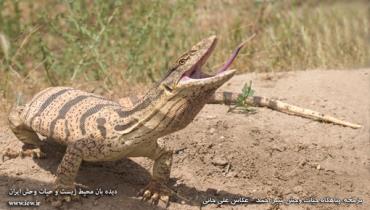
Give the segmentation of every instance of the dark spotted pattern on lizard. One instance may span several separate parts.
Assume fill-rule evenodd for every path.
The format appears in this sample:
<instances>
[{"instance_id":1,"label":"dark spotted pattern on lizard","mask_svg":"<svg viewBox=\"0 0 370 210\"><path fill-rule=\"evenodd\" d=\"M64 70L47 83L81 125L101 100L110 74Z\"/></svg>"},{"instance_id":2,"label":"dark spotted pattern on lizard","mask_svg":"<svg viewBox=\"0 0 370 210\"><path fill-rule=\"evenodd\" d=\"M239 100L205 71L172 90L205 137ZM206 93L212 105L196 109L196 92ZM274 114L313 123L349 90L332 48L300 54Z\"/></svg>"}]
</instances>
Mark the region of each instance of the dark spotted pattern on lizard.
<instances>
[{"instance_id":1,"label":"dark spotted pattern on lizard","mask_svg":"<svg viewBox=\"0 0 370 210\"><path fill-rule=\"evenodd\" d=\"M27 105L14 108L9 117L10 126L15 135L26 144L38 146L41 142L35 133L52 138L61 144L67 145L66 153L57 171L57 178L55 184L57 188L74 188L73 183L82 160L89 161L104 161L139 156L148 157L154 160L152 180L142 195L147 199L151 199L155 204L165 193L157 186L163 186L169 179L172 160L172 152L157 143L158 138L184 128L192 121L215 91L219 87L227 81L234 75L235 71L228 68L237 55L242 45L240 45L223 67L213 76L206 75L201 72L201 68L215 47L217 37L213 36L200 42L178 59L174 63L166 76L141 99L133 98L135 106L124 107L117 103L97 95L67 87L55 87L49 88L39 93Z\"/></svg>"}]
</instances>

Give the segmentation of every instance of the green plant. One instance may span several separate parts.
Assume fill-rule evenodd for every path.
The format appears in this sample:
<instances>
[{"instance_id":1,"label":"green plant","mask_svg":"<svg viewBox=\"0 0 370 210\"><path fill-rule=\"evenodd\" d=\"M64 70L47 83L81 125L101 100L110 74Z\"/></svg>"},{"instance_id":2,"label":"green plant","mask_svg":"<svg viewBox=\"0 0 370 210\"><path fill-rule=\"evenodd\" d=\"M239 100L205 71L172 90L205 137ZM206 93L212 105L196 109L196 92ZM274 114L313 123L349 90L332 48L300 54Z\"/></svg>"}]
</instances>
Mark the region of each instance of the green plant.
<instances>
[{"instance_id":1,"label":"green plant","mask_svg":"<svg viewBox=\"0 0 370 210\"><path fill-rule=\"evenodd\" d=\"M237 108L241 109L246 112L253 112L256 110L251 108L250 108L246 102L246 100L254 95L254 91L252 88L252 81L250 81L248 85L248 83L245 83L240 94L237 99L236 103L235 108Z\"/></svg>"},{"instance_id":2,"label":"green plant","mask_svg":"<svg viewBox=\"0 0 370 210\"><path fill-rule=\"evenodd\" d=\"M254 71L261 72L284 71L323 68L355 68L369 66L370 49L368 39L369 22L368 15L369 5L364 1L292 1L288 0L276 1L203 1L185 0L163 1L158 0L146 1L121 0L111 1L97 0L93 1L81 0L20 1L16 0L0 0L0 95L13 102L17 92L29 95L49 85L95 86L102 86L107 91L116 91L129 90L132 85L145 86L159 80L173 60L199 40L212 34L219 35L219 45L205 66L211 71L228 57L232 49L251 34L257 33L256 38L248 44L233 65L240 73Z\"/></svg>"}]
</instances>

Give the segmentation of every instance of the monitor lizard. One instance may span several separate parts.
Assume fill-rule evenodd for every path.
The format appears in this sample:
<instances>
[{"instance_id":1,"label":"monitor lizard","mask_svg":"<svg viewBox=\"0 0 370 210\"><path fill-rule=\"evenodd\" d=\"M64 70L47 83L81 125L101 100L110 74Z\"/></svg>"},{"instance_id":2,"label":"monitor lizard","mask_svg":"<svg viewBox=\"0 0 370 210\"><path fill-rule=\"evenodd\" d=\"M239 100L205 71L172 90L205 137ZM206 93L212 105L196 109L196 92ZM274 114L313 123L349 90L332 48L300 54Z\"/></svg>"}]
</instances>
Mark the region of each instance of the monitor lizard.
<instances>
[{"instance_id":1,"label":"monitor lizard","mask_svg":"<svg viewBox=\"0 0 370 210\"><path fill-rule=\"evenodd\" d=\"M207 103L220 103L231 104L236 102L238 94L228 92L218 93L214 92L235 74L235 70L228 69L245 43L240 44L226 62L213 77L202 72L202 67L214 49L217 41L216 36L211 36L195 45L175 61L165 77L142 97L135 96L121 99L117 102L106 99L101 96L68 87L54 87L48 88L36 94L30 102L23 106L15 106L9 114L9 126L17 138L24 143L23 150L19 153L8 150L2 157L14 158L20 155L41 157L45 154L39 149L43 142L39 138L37 133L53 139L59 143L67 146L66 152L57 170L57 177L54 184L55 189L73 189L76 175L82 161L111 161L121 159L125 157L147 157L154 160L151 182L138 194L145 200L149 200L156 205L161 198L167 202L172 191L165 186L169 179L172 160L172 151L157 143L157 139L161 137L185 128ZM246 103L256 106L263 106L304 116L304 112L312 114L316 112L263 97L253 96ZM52 201L52 205L59 206L65 201L71 201L70 197L59 197L60 199ZM342 124L347 122L334 119L333 123ZM325 116L317 112L316 117Z\"/></svg>"},{"instance_id":2,"label":"monitor lizard","mask_svg":"<svg viewBox=\"0 0 370 210\"><path fill-rule=\"evenodd\" d=\"M147 157L154 160L151 181L140 193L144 200L148 200L156 205L161 198L168 202L169 193L165 186L169 179L172 160L172 151L157 143L157 139L186 127L197 115L217 89L234 75L236 71L228 69L245 43L240 44L225 63L213 77L202 73L202 67L205 63L215 48L217 40L216 36L211 36L199 42L175 61L165 77L148 91L140 101L130 108L124 107L117 102L106 99L101 96L68 87L50 87L36 94L26 105L13 107L8 118L10 128L18 139L24 143L22 155L43 156L40 147L43 143L39 138L37 134L50 138L59 143L67 146L66 151L57 171L54 185L55 189L75 189L74 181L82 161L111 161L121 159L125 157ZM59 206L64 202L68 202L72 198L59 196L57 200L52 200L52 205ZM18 156L8 151L4 156L14 157Z\"/></svg>"}]
</instances>

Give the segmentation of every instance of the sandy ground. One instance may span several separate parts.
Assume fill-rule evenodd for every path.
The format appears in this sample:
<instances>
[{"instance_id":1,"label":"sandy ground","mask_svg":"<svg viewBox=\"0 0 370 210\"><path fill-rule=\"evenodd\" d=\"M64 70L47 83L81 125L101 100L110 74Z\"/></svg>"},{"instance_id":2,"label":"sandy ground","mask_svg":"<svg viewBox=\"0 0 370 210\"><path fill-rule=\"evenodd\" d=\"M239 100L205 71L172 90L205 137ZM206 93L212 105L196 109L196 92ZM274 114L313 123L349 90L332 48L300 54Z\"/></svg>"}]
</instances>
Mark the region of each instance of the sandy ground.
<instances>
[{"instance_id":1,"label":"sandy ground","mask_svg":"<svg viewBox=\"0 0 370 210\"><path fill-rule=\"evenodd\" d=\"M280 99L286 102L326 113L346 120L364 125L361 129L354 129L323 123L288 115L263 108L256 108L254 113L229 112L229 106L219 105L207 105L192 123L185 129L163 139L175 151L171 179L171 188L190 203L174 196L168 209L200 209L199 204L211 197L217 201L227 198L243 197L281 199L298 198L298 199L330 197L339 199L356 198L364 200L362 205L311 204L279 205L268 204L232 205L225 203L219 209L370 209L370 193L370 69L347 71L321 70L272 74L249 74L236 76L224 86L223 90L239 91L246 81L252 80L256 94ZM162 205L155 207L136 198L136 193L149 181L151 162L144 158L132 158L119 161L93 164L85 163L81 167L76 181L93 189L100 188L117 190L117 196L96 197L92 196L79 202L67 204L61 209L140 209L163 209ZM41 202L41 206L33 209L49 209L52 207L43 201L43 197L21 196L16 197L7 195L11 188L34 188L51 187L56 169L62 157L62 151L50 150L47 159L17 158L0 163L0 209L10 209L6 202L16 200L37 200ZM7 148L20 149L22 144L16 139L7 127L5 113L0 123L0 153ZM216 204L203 206L202 209L215 209Z\"/></svg>"}]
</instances>

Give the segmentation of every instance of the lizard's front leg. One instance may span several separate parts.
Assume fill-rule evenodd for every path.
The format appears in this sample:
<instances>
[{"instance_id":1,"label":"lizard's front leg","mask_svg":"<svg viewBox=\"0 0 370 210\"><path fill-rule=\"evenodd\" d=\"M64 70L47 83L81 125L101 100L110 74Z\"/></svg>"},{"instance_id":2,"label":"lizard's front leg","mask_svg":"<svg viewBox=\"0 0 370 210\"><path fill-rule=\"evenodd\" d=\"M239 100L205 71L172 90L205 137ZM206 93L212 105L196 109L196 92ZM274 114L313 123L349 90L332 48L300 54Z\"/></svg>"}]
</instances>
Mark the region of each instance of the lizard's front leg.
<instances>
[{"instance_id":1,"label":"lizard's front leg","mask_svg":"<svg viewBox=\"0 0 370 210\"><path fill-rule=\"evenodd\" d=\"M70 190L75 190L74 181L82 161L82 149L78 147L78 142L68 146L65 154L60 165L59 166L57 170L57 177L55 182L55 186L54 186L57 191L62 190L62 189L67 191ZM53 206L61 206L64 201L68 202L72 200L74 198L71 196L63 196L59 195L59 196L52 198L51 202Z\"/></svg>"},{"instance_id":2,"label":"lizard's front leg","mask_svg":"<svg viewBox=\"0 0 370 210\"><path fill-rule=\"evenodd\" d=\"M142 196L143 200L150 200L154 204L158 204L159 200L163 200L168 206L169 198L171 192L167 186L170 176L170 171L171 169L173 152L164 147L160 145L155 141L155 145L154 150L148 151L148 153L144 156L148 157L154 161L152 173L152 177L150 182L145 188L140 191L138 195Z\"/></svg>"},{"instance_id":3,"label":"lizard's front leg","mask_svg":"<svg viewBox=\"0 0 370 210\"><path fill-rule=\"evenodd\" d=\"M13 108L9 114L8 118L9 126L11 130L18 139L24 143L21 151L14 151L13 148L7 148L2 157L3 161L7 158L10 159L15 158L19 156L23 157L28 156L39 158L45 157L45 152L44 154L41 150L42 141L39 138L35 131L34 131L23 122L25 121L21 118L21 114L24 110L24 106L18 106Z\"/></svg>"}]
</instances>

